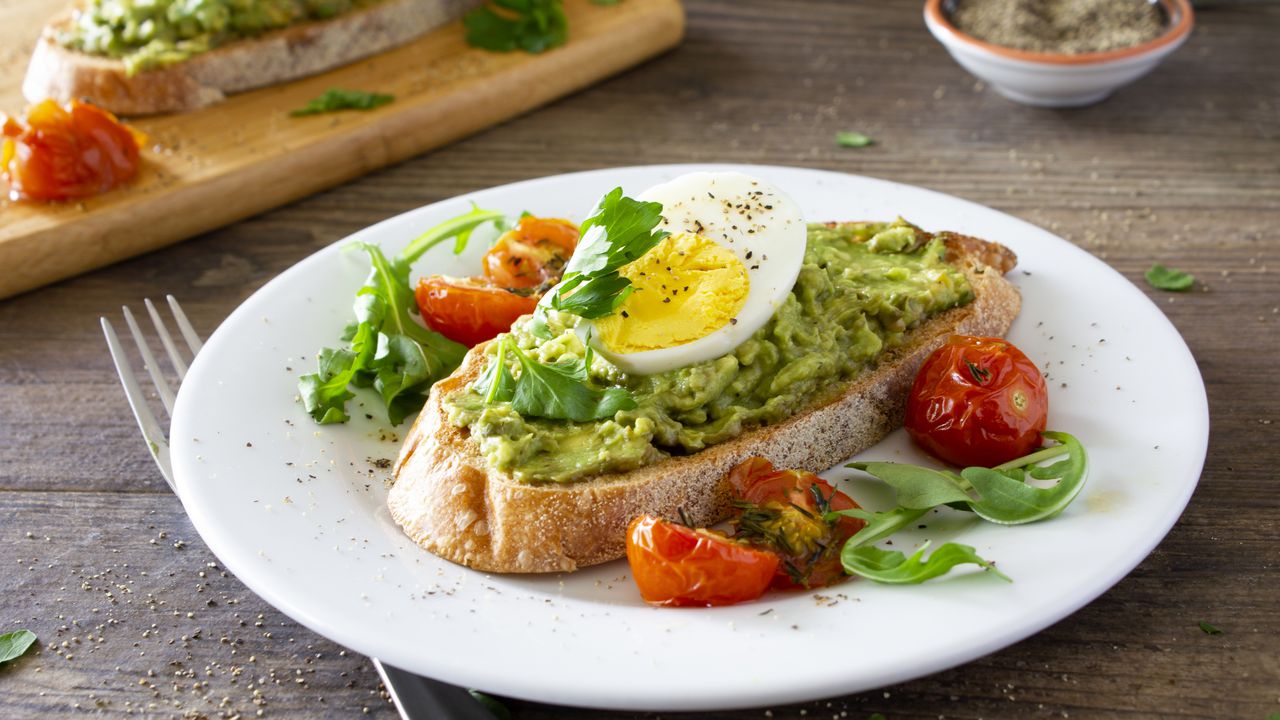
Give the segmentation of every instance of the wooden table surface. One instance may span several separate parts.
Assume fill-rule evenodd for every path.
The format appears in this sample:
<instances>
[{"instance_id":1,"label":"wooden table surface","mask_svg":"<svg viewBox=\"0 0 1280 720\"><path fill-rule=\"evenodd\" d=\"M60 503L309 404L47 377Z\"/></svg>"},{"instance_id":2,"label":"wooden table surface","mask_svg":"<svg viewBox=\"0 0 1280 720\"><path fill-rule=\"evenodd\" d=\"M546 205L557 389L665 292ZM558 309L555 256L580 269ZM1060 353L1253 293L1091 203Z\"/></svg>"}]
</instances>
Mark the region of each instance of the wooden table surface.
<instances>
[{"instance_id":1,"label":"wooden table surface","mask_svg":"<svg viewBox=\"0 0 1280 720\"><path fill-rule=\"evenodd\" d=\"M37 649L0 669L0 714L13 718L97 716L197 717L395 717L368 661L300 628L244 588L204 547L143 448L103 344L97 318L170 292L178 295L203 336L264 282L308 254L381 219L439 199L501 183L570 171L639 163L718 161L773 163L846 171L920 185L970 199L1043 225L1103 259L1149 293L1183 334L1203 372L1213 417L1209 454L1198 491L1182 519L1146 562L1093 604L1024 642L959 668L881 690L794 706L705 714L709 718L1061 718L1270 718L1280 714L1280 479L1276 478L1280 334L1280 4L1220 4L1202 12L1192 39L1150 76L1096 107L1066 111L1030 109L1009 103L957 67L922 27L919 0L863 2L688 0L689 32L681 49L588 91L436 152L214 233L0 304L0 632L27 626L41 637ZM1192 293L1164 294L1144 284L1141 273L1155 261L1194 272L1200 280ZM573 710L511 700L515 718L640 718L652 714ZM833 134L851 128L877 138L869 149L836 148ZM832 638L861 653L857 638ZM1199 620L1218 626L1222 634L1203 633Z\"/></svg>"}]
</instances>

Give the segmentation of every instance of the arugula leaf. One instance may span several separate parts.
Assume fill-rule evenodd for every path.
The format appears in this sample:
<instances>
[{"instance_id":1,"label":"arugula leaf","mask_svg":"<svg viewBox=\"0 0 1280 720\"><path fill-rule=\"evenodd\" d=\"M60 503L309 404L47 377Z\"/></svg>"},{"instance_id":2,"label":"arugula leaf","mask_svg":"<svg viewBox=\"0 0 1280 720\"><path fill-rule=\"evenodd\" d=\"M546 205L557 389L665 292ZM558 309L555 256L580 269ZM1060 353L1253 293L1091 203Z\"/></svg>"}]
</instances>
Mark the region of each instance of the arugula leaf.
<instances>
[{"instance_id":1,"label":"arugula leaf","mask_svg":"<svg viewBox=\"0 0 1280 720\"><path fill-rule=\"evenodd\" d=\"M862 576L877 582L892 584L918 584L935 577L945 574L958 565L975 564L1007 581L1012 581L996 569L993 564L978 556L973 547L956 543L946 543L933 552L928 558L924 560L924 554L931 543L926 542L909 557L898 551L887 551L871 546L854 546L846 544L840 557L846 573Z\"/></svg>"},{"instance_id":2,"label":"arugula leaf","mask_svg":"<svg viewBox=\"0 0 1280 720\"><path fill-rule=\"evenodd\" d=\"M514 395L515 387L515 381L508 368L506 360L508 340L505 339L498 344L498 350L495 358L490 364L485 373L476 381L475 386L476 391L484 396L485 404L492 404L496 402L510 402Z\"/></svg>"},{"instance_id":3,"label":"arugula leaf","mask_svg":"<svg viewBox=\"0 0 1280 720\"><path fill-rule=\"evenodd\" d=\"M859 148L869 146L875 143L875 140L862 133L854 131L844 131L836 133L836 142L840 147L853 148Z\"/></svg>"},{"instance_id":4,"label":"arugula leaf","mask_svg":"<svg viewBox=\"0 0 1280 720\"><path fill-rule=\"evenodd\" d=\"M521 351L509 337L502 342L516 358L521 368L521 375L515 382L510 398L512 408L525 417L539 417L583 422L612 418L618 411L634 409L637 405L633 396L624 388L614 387L599 391L588 384L587 371L592 353L588 346L586 358L547 365L534 360ZM502 393L501 387L503 370L499 370L497 395Z\"/></svg>"},{"instance_id":5,"label":"arugula leaf","mask_svg":"<svg viewBox=\"0 0 1280 720\"><path fill-rule=\"evenodd\" d=\"M1158 289L1178 292L1190 290L1194 283L1194 276L1190 273L1168 268L1156 262L1145 273L1145 277L1149 284Z\"/></svg>"},{"instance_id":6,"label":"arugula leaf","mask_svg":"<svg viewBox=\"0 0 1280 720\"><path fill-rule=\"evenodd\" d=\"M617 273L621 267L639 258L669 235L667 231L653 231L661 220L662 205L655 202L642 202L623 196L621 187L617 187L603 197L581 227L581 237L578 247L566 266L562 282L542 299L541 306L572 313L587 319L595 319L612 314L632 290L630 280Z\"/></svg>"},{"instance_id":7,"label":"arugula leaf","mask_svg":"<svg viewBox=\"0 0 1280 720\"><path fill-rule=\"evenodd\" d=\"M409 279L411 265L432 247L453 238L455 254L463 249L472 231L482 224L492 222L501 226L503 214L497 211L475 209L437 225L416 238L394 260L388 259L379 247L365 242L352 245L368 254L372 273L357 293L353 311L357 320L342 336L348 348L323 348L317 353L318 372L299 377L298 390L307 412L320 424L347 422L346 404L354 395L349 386L373 388L382 398L390 422L395 426L421 407L432 384L457 368L467 348L423 326L415 318L417 311Z\"/></svg>"},{"instance_id":8,"label":"arugula leaf","mask_svg":"<svg viewBox=\"0 0 1280 720\"><path fill-rule=\"evenodd\" d=\"M296 117L333 112L350 109L367 111L390 103L395 100L393 95L351 90L329 89L320 96L309 101L307 105L290 113L291 116Z\"/></svg>"},{"instance_id":9,"label":"arugula leaf","mask_svg":"<svg viewBox=\"0 0 1280 720\"><path fill-rule=\"evenodd\" d=\"M1211 624L1205 621L1200 621L1198 624L1199 628L1206 634L1213 635L1217 635L1222 634L1223 631Z\"/></svg>"},{"instance_id":10,"label":"arugula leaf","mask_svg":"<svg viewBox=\"0 0 1280 720\"><path fill-rule=\"evenodd\" d=\"M1056 516L1072 502L1082 489L1087 476L1087 457L1084 448L1073 436L1063 433L1045 432L1044 436L1061 444L1012 462L1031 466L1030 474L1039 479L1049 479L1046 474L1052 471L1061 480L1051 488L1040 488L1023 483L1004 474L1005 465L990 469L976 467L965 468L960 474L982 497L978 500L969 502L969 507L980 517L994 523L1010 525L1031 523ZM1025 461L1038 455L1043 456L1049 451L1061 451L1065 447L1067 459L1042 470Z\"/></svg>"},{"instance_id":11,"label":"arugula leaf","mask_svg":"<svg viewBox=\"0 0 1280 720\"><path fill-rule=\"evenodd\" d=\"M463 20L467 33L467 42L472 46L496 52L509 52L519 49L529 53L537 54L564 44L568 38L567 20L561 0L493 0L467 14Z\"/></svg>"},{"instance_id":12,"label":"arugula leaf","mask_svg":"<svg viewBox=\"0 0 1280 720\"><path fill-rule=\"evenodd\" d=\"M22 629L0 635L0 663L13 660L23 655L37 640L37 636L28 630Z\"/></svg>"},{"instance_id":13,"label":"arugula leaf","mask_svg":"<svg viewBox=\"0 0 1280 720\"><path fill-rule=\"evenodd\" d=\"M927 509L911 509L899 507L889 511L872 513L861 509L852 509L828 513L827 517L829 521L835 516L843 515L864 520L866 525L846 541L845 549L872 544L915 522L926 513Z\"/></svg>"},{"instance_id":14,"label":"arugula leaf","mask_svg":"<svg viewBox=\"0 0 1280 720\"><path fill-rule=\"evenodd\" d=\"M972 500L953 479L943 472L924 467L900 463L884 462L861 463L849 463L847 467L864 471L891 485L897 492L897 503L901 508L926 510L945 504L956 502L968 502Z\"/></svg>"}]
</instances>

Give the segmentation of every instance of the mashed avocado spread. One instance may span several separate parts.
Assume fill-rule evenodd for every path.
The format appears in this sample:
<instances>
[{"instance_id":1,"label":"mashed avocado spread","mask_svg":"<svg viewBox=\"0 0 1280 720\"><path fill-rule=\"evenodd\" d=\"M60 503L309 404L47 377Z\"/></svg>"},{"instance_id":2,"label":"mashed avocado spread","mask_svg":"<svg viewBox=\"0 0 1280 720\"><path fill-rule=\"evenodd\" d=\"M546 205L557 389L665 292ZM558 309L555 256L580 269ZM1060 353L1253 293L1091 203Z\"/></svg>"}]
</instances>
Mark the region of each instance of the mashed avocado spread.
<instances>
[{"instance_id":1,"label":"mashed avocado spread","mask_svg":"<svg viewBox=\"0 0 1280 720\"><path fill-rule=\"evenodd\" d=\"M943 241L900 221L893 223L846 223L831 227L810 224L804 262L792 292L768 323L730 354L708 361L652 376L628 376L596 354L588 375L599 386L619 385L631 390L639 406L602 421L581 423L521 417L507 402L488 403L471 386L445 399L444 406L453 425L468 428L489 464L525 482L568 482L603 473L630 470L671 455L686 454L732 438L753 427L775 423L842 391L844 383L871 366L883 351L899 345L908 330L934 314L972 301L973 293L961 271L946 263ZM526 321L513 327L510 335L525 354L543 363L582 358L586 350L575 332L576 316L551 312L546 322L553 339L536 338Z\"/></svg>"},{"instance_id":2,"label":"mashed avocado spread","mask_svg":"<svg viewBox=\"0 0 1280 720\"><path fill-rule=\"evenodd\" d=\"M123 60L129 73L177 62L226 43L310 20L321 20L376 3L380 0L91 0L75 14L74 23L57 38L62 45L83 52Z\"/></svg>"}]
</instances>

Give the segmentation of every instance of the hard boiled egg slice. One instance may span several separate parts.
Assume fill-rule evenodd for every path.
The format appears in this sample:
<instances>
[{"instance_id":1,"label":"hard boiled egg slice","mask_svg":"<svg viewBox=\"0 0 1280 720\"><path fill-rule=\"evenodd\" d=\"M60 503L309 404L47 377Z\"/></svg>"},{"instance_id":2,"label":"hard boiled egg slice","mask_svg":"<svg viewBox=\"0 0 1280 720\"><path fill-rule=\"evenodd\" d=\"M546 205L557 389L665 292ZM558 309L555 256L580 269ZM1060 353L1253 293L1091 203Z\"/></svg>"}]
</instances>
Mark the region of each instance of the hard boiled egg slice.
<instances>
[{"instance_id":1,"label":"hard boiled egg slice","mask_svg":"<svg viewBox=\"0 0 1280 720\"><path fill-rule=\"evenodd\" d=\"M803 260L806 244L806 228L798 205L772 184L744 174L695 172L645 190L639 199L663 204L661 228L672 234L639 259L619 271L631 281L634 290L614 314L583 326L594 348L624 372L643 375L655 374L713 359L733 351L768 321L793 288Z\"/></svg>"}]
</instances>

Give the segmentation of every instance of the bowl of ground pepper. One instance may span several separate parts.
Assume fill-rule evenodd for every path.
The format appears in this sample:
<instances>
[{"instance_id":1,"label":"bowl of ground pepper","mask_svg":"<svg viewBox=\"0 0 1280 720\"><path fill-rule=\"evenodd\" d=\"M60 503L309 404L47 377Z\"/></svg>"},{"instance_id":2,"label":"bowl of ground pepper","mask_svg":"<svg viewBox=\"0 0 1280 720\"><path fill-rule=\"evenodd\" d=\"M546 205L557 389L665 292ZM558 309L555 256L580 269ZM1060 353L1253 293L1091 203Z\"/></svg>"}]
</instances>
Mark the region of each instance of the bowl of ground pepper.
<instances>
[{"instance_id":1,"label":"bowl of ground pepper","mask_svg":"<svg viewBox=\"0 0 1280 720\"><path fill-rule=\"evenodd\" d=\"M924 15L927 27L962 67L986 82L1004 96L1019 103L1045 107L1071 107L1089 105L1107 98L1113 91L1147 74L1187 39L1193 26L1193 12L1189 0L926 0Z\"/></svg>"}]
</instances>

